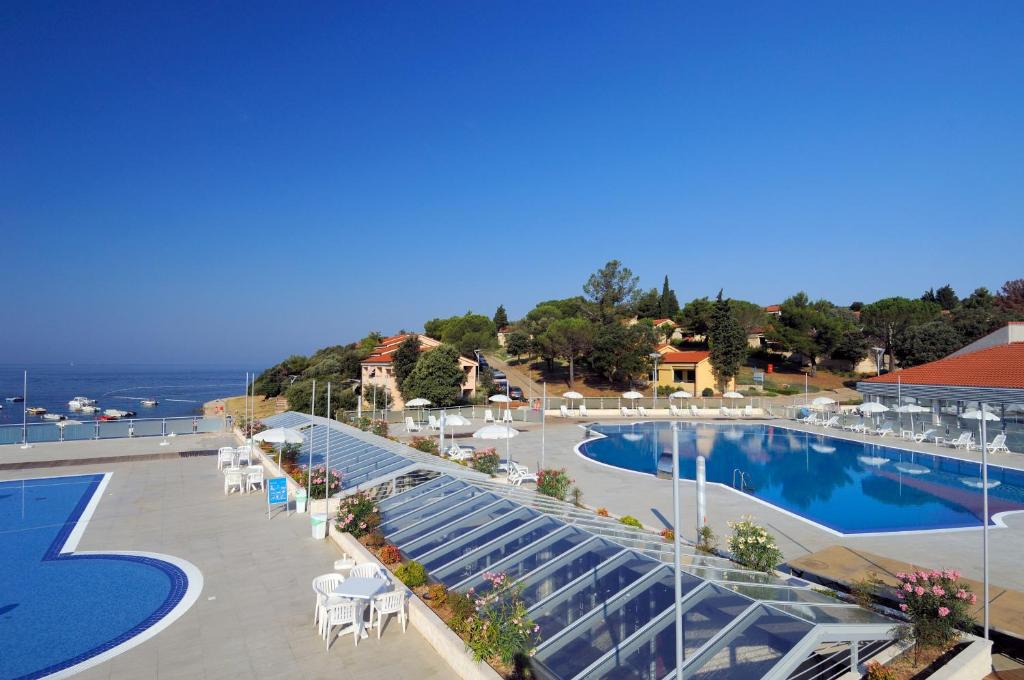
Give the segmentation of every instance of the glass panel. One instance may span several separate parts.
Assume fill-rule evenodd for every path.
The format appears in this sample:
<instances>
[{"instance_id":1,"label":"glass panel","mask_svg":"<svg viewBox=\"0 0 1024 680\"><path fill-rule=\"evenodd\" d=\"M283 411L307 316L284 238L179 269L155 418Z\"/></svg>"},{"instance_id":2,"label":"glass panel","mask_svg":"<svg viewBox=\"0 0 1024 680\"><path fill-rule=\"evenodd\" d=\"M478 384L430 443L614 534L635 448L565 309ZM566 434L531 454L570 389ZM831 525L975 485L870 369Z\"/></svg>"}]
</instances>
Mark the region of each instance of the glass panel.
<instances>
[{"instance_id":1,"label":"glass panel","mask_svg":"<svg viewBox=\"0 0 1024 680\"><path fill-rule=\"evenodd\" d=\"M454 482L453 478L446 476L441 476L412 488L404 492L381 501L379 507L382 513L395 507L410 501L423 494L431 491L442 485Z\"/></svg>"},{"instance_id":2,"label":"glass panel","mask_svg":"<svg viewBox=\"0 0 1024 680\"><path fill-rule=\"evenodd\" d=\"M433 576L449 587L471 576L488 568L502 559L565 526L557 521L549 517L545 517L522 531L515 532L505 540L497 542L481 551L480 554L473 554L438 572Z\"/></svg>"},{"instance_id":3,"label":"glass panel","mask_svg":"<svg viewBox=\"0 0 1024 680\"><path fill-rule=\"evenodd\" d=\"M836 599L809 589L791 588L782 588L769 586L739 585L723 583L725 587L754 599L775 601L832 604L838 603Z\"/></svg>"},{"instance_id":4,"label":"glass panel","mask_svg":"<svg viewBox=\"0 0 1024 680\"><path fill-rule=\"evenodd\" d=\"M811 624L771 610L762 606L742 628L730 636L714 654L705 660L698 659L700 666L687 672L686 676L694 680L714 680L760 678L786 653L812 630Z\"/></svg>"},{"instance_id":5,"label":"glass panel","mask_svg":"<svg viewBox=\"0 0 1024 680\"><path fill-rule=\"evenodd\" d=\"M421 560L429 573L433 574L437 569L446 565L477 549L487 543L515 530L523 524L538 516L535 512L525 508L521 508L495 521L492 525L486 525L475 531L463 534L460 538L448 545L442 547L427 555Z\"/></svg>"},{"instance_id":6,"label":"glass panel","mask_svg":"<svg viewBox=\"0 0 1024 680\"><path fill-rule=\"evenodd\" d=\"M193 432L193 419L168 419L166 422L166 427L168 434L173 433L181 435L182 434L189 434Z\"/></svg>"},{"instance_id":7,"label":"glass panel","mask_svg":"<svg viewBox=\"0 0 1024 680\"><path fill-rule=\"evenodd\" d=\"M523 584L522 599L529 606L536 604L569 582L577 580L606 560L623 551L623 547L601 538L581 550L580 554L575 554L552 563L550 568L545 569L532 576ZM557 544L546 559L557 557L564 552Z\"/></svg>"},{"instance_id":8,"label":"glass panel","mask_svg":"<svg viewBox=\"0 0 1024 680\"><path fill-rule=\"evenodd\" d=\"M343 479L343 488L349 488L365 484L370 481L396 472L405 468L409 468L414 464L410 461L402 458L395 457L393 462L385 465L378 466L362 475L351 477L347 480Z\"/></svg>"},{"instance_id":9,"label":"glass panel","mask_svg":"<svg viewBox=\"0 0 1024 680\"><path fill-rule=\"evenodd\" d=\"M784 576L780 578L768 574L735 570L725 570L709 568L685 566L684 571L705 579L715 581L732 581L740 583L751 583L771 585L783 585L806 586L806 582L799 579Z\"/></svg>"},{"instance_id":10,"label":"glass panel","mask_svg":"<svg viewBox=\"0 0 1024 680\"><path fill-rule=\"evenodd\" d=\"M568 589L531 612L532 619L540 626L543 637L550 637L603 603L657 567L659 563L635 553L627 553L598 568L578 581Z\"/></svg>"},{"instance_id":11,"label":"glass panel","mask_svg":"<svg viewBox=\"0 0 1024 680\"><path fill-rule=\"evenodd\" d=\"M414 542L418 539L424 537L447 524L454 522L459 518L478 511L495 502L495 497L490 493L481 493L467 501L447 507L441 514L434 514L430 517L404 530L388 535L389 540L401 547ZM448 503L447 499L439 502L439 504Z\"/></svg>"},{"instance_id":12,"label":"glass panel","mask_svg":"<svg viewBox=\"0 0 1024 680\"><path fill-rule=\"evenodd\" d=\"M493 496L488 496L475 499L467 505L460 506L450 513L463 518L446 527L443 521L435 524L433 520L428 521L432 526L422 531L417 527L416 532L421 535L420 540L410 539L406 545L400 546L403 552L414 558L425 553L434 548L454 540L465 533L493 521L517 508L515 504L506 500L487 507L481 512L478 506L475 513L469 506L478 504L479 500L493 501Z\"/></svg>"},{"instance_id":13,"label":"glass panel","mask_svg":"<svg viewBox=\"0 0 1024 680\"><path fill-rule=\"evenodd\" d=\"M382 502L379 506L383 523L387 523L408 513L416 510L422 505L458 492L468 487L464 481L449 482L443 485L436 485L419 493L412 497L408 498L401 504L386 505ZM430 486L434 482L430 482L422 486ZM419 491L419 487L408 493Z\"/></svg>"},{"instance_id":14,"label":"glass panel","mask_svg":"<svg viewBox=\"0 0 1024 680\"><path fill-rule=\"evenodd\" d=\"M134 436L156 436L162 434L163 423L159 420L140 420L134 422ZM67 428L65 428L65 439L67 439Z\"/></svg>"},{"instance_id":15,"label":"glass panel","mask_svg":"<svg viewBox=\"0 0 1024 680\"><path fill-rule=\"evenodd\" d=\"M675 665L675 617L669 612L650 632L624 649L622 654L609 659L591 674L595 678L636 678L646 680L658 680L673 670ZM751 605L749 600L711 583L683 604L683 631L684 659L688 659L714 636ZM753 674L750 678L760 677Z\"/></svg>"},{"instance_id":16,"label":"glass panel","mask_svg":"<svg viewBox=\"0 0 1024 680\"><path fill-rule=\"evenodd\" d=\"M397 534L421 521L439 514L474 497L484 495L483 491L467 485L451 494L442 496L433 501L427 500L424 505L381 525L380 530L387 536ZM493 496L488 493L486 497L493 500Z\"/></svg>"},{"instance_id":17,"label":"glass panel","mask_svg":"<svg viewBox=\"0 0 1024 680\"><path fill-rule=\"evenodd\" d=\"M892 619L857 606L822 606L787 604L772 604L771 606L791 615L798 616L817 624L879 624L891 626L895 623Z\"/></svg>"},{"instance_id":18,"label":"glass panel","mask_svg":"<svg viewBox=\"0 0 1024 680\"><path fill-rule=\"evenodd\" d=\"M513 580L518 579L549 561L555 560L574 547L590 538L588 534L580 530L570 527L568 532L560 532L556 535L550 536L535 543L531 549L512 558L508 561L496 566L495 571L505 572ZM478 592L486 591L491 585L481 577L465 585L471 586ZM532 602L524 589L523 598L528 605Z\"/></svg>"},{"instance_id":19,"label":"glass panel","mask_svg":"<svg viewBox=\"0 0 1024 680\"><path fill-rule=\"evenodd\" d=\"M542 649L538 655L547 667L563 678L570 678L580 673L604 654L619 645L653 619L673 605L674 597L674 584L671 569L661 567L659 575L636 586L633 592L617 599L609 606L605 606L579 623L579 633L574 629L554 643L551 647ZM704 582L684 574L683 593L687 593ZM541 630L542 640L545 636L543 626Z\"/></svg>"}]
</instances>

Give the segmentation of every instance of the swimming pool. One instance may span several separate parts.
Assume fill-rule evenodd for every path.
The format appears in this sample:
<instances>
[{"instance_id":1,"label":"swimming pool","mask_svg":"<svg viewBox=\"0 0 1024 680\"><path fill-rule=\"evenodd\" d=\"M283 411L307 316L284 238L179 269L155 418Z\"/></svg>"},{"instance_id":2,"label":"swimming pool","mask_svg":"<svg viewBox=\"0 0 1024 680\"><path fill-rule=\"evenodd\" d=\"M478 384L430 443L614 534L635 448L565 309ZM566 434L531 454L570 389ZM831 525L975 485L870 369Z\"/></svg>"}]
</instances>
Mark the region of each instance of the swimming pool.
<instances>
[{"instance_id":1,"label":"swimming pool","mask_svg":"<svg viewBox=\"0 0 1024 680\"><path fill-rule=\"evenodd\" d=\"M0 678L39 678L59 672L73 672L105 660L149 638L180 615L196 600L203 580L195 566L173 557L139 552L75 552L77 546L110 478L107 474L94 474L5 481L0 484Z\"/></svg>"},{"instance_id":2,"label":"swimming pool","mask_svg":"<svg viewBox=\"0 0 1024 680\"><path fill-rule=\"evenodd\" d=\"M708 424L681 422L679 428L681 478L694 480L697 455L705 456L707 481L730 486L778 508L842 534L857 534L981 527L980 463L932 455L881 445L878 437L862 441L831 437L761 424ZM599 435L578 445L580 455L606 465L646 473L671 476L671 423L662 421L630 424L596 424L589 429ZM990 465L989 517L1024 509L1024 472Z\"/></svg>"}]
</instances>

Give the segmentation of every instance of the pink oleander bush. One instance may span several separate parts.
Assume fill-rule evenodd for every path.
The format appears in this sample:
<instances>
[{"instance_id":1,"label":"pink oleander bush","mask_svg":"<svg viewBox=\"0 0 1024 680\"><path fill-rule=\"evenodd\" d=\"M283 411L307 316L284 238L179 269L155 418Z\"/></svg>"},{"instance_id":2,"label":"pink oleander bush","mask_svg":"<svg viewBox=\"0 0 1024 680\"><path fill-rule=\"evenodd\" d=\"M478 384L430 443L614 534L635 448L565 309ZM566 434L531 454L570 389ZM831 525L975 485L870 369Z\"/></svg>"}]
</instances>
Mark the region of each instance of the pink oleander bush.
<instances>
[{"instance_id":1,"label":"pink oleander bush","mask_svg":"<svg viewBox=\"0 0 1024 680\"><path fill-rule=\"evenodd\" d=\"M309 488L310 498L320 500L332 495L341 489L341 476L339 472L331 469L329 480L325 466L319 465L312 468L311 474L307 466L301 466L296 469L295 480L300 487Z\"/></svg>"},{"instance_id":2,"label":"pink oleander bush","mask_svg":"<svg viewBox=\"0 0 1024 680\"><path fill-rule=\"evenodd\" d=\"M484 576L491 588L482 594L476 594L471 590L468 594L473 601L474 610L459 626L464 635L467 646L476 660L500 659L503 664L512 664L517 657L532 656L539 638L539 626L527 615L527 607L521 597L522 586L512 582L505 573L486 572Z\"/></svg>"},{"instance_id":3,"label":"pink oleander bush","mask_svg":"<svg viewBox=\"0 0 1024 680\"><path fill-rule=\"evenodd\" d=\"M900 602L899 607L910 619L908 634L915 642L924 646L946 646L958 640L961 631L970 629L975 623L969 612L972 605L976 604L977 598L967 585L960 581L961 573L955 570L899 572L895 575L899 581L895 596Z\"/></svg>"},{"instance_id":4,"label":"pink oleander bush","mask_svg":"<svg viewBox=\"0 0 1024 680\"><path fill-rule=\"evenodd\" d=\"M372 533L380 524L380 516L376 501L368 494L364 492L358 492L341 500L338 510L336 525L339 531L347 532L357 539Z\"/></svg>"}]
</instances>

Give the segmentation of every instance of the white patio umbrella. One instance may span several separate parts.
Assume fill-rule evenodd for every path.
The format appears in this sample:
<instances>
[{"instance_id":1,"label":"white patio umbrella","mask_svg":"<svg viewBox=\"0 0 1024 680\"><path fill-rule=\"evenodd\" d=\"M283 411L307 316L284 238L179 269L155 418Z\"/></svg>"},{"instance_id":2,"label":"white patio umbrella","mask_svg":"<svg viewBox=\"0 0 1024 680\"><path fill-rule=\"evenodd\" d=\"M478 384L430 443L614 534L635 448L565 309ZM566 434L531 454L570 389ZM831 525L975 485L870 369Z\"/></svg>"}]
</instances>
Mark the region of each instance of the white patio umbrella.
<instances>
[{"instance_id":1,"label":"white patio umbrella","mask_svg":"<svg viewBox=\"0 0 1024 680\"><path fill-rule=\"evenodd\" d=\"M573 401L584 398L582 394L576 391L570 391L563 394L563 398ZM569 408L572 409L574 404Z\"/></svg>"},{"instance_id":2,"label":"white patio umbrella","mask_svg":"<svg viewBox=\"0 0 1024 680\"><path fill-rule=\"evenodd\" d=\"M723 398L727 398L733 400L732 406L735 407L735 399L743 399L745 396L735 391L729 391L722 394Z\"/></svg>"},{"instance_id":3,"label":"white patio umbrella","mask_svg":"<svg viewBox=\"0 0 1024 680\"><path fill-rule=\"evenodd\" d=\"M497 424L486 425L473 433L473 438L477 439L492 440L505 440L506 452L506 468L510 468L511 461L510 458L508 440L517 436L520 432L516 429L509 427L507 423L504 425L495 425Z\"/></svg>"},{"instance_id":4,"label":"white patio umbrella","mask_svg":"<svg viewBox=\"0 0 1024 680\"><path fill-rule=\"evenodd\" d=\"M857 407L862 414L867 415L874 416L880 413L888 412L889 408L878 402L866 402Z\"/></svg>"},{"instance_id":5,"label":"white patio umbrella","mask_svg":"<svg viewBox=\"0 0 1024 680\"><path fill-rule=\"evenodd\" d=\"M980 444L982 452L982 477L980 482L983 498L983 574L984 636L987 640L989 636L989 552L988 529L989 524L988 509L988 490L997 485L989 483L988 476L988 449L985 422L1001 420L998 416L985 409L985 404L982 404L980 409L972 409L960 415L961 418L979 421Z\"/></svg>"},{"instance_id":6,"label":"white patio umbrella","mask_svg":"<svg viewBox=\"0 0 1024 680\"><path fill-rule=\"evenodd\" d=\"M676 398L683 399L688 399L694 397L690 392L683 390L682 390L671 393L669 396L670 399Z\"/></svg>"},{"instance_id":7,"label":"white patio umbrella","mask_svg":"<svg viewBox=\"0 0 1024 680\"><path fill-rule=\"evenodd\" d=\"M291 428L277 427L256 434L253 438L254 441L260 442L264 442L277 445L278 451L278 464L280 467L281 461L281 449L284 444L300 444L304 442L304 436L299 432Z\"/></svg>"},{"instance_id":8,"label":"white patio umbrella","mask_svg":"<svg viewBox=\"0 0 1024 680\"><path fill-rule=\"evenodd\" d=\"M507 405L504 407L507 413L508 412L508 408L507 404L512 401L510 397L505 394L499 394L501 393L490 396L488 400L491 401L490 402ZM504 414L502 414L502 420L504 420Z\"/></svg>"},{"instance_id":9,"label":"white patio umbrella","mask_svg":"<svg viewBox=\"0 0 1024 680\"><path fill-rule=\"evenodd\" d=\"M631 400L633 402L632 407L635 408L636 406L636 400L642 398L643 396L642 394L636 391L628 391L622 394L623 398Z\"/></svg>"},{"instance_id":10,"label":"white patio umbrella","mask_svg":"<svg viewBox=\"0 0 1024 680\"><path fill-rule=\"evenodd\" d=\"M423 408L432 404L430 400L418 397L406 402L406 407L420 408L420 422L423 418Z\"/></svg>"},{"instance_id":11,"label":"white patio umbrella","mask_svg":"<svg viewBox=\"0 0 1024 680\"><path fill-rule=\"evenodd\" d=\"M923 413L928 412L931 410L914 403L907 403L896 408L895 411L899 413L906 413L910 414L910 418L911 432L914 428L913 413Z\"/></svg>"}]
</instances>

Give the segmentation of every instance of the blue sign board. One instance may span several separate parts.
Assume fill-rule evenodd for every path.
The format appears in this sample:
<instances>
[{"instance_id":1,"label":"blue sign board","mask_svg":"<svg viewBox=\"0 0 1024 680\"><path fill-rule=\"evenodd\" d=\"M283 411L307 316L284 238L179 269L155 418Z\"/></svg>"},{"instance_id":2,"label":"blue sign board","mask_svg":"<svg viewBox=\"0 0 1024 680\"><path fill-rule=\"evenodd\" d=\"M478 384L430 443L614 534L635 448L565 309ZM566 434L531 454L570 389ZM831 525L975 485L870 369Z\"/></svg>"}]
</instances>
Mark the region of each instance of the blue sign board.
<instances>
[{"instance_id":1,"label":"blue sign board","mask_svg":"<svg viewBox=\"0 0 1024 680\"><path fill-rule=\"evenodd\" d=\"M268 479L268 517L269 519L270 508L274 505L283 504L287 505L288 499L287 479L284 477L277 477Z\"/></svg>"}]
</instances>

